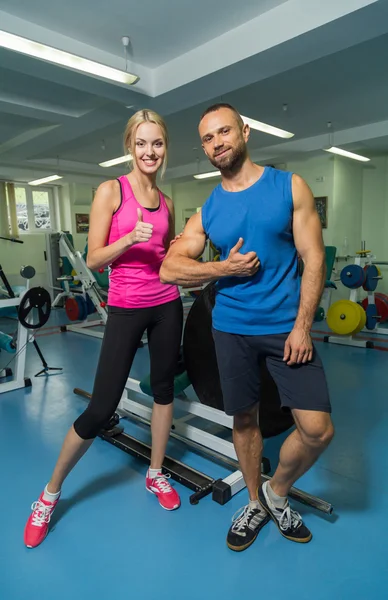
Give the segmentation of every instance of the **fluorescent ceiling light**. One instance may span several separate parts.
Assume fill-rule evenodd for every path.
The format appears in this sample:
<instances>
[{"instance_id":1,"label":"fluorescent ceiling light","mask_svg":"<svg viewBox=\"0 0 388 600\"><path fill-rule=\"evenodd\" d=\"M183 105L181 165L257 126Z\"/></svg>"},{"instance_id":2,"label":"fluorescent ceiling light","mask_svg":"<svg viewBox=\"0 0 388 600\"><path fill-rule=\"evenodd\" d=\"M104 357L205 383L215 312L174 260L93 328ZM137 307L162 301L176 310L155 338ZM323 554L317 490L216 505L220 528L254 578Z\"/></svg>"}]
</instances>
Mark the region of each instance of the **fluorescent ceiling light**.
<instances>
[{"instance_id":1,"label":"fluorescent ceiling light","mask_svg":"<svg viewBox=\"0 0 388 600\"><path fill-rule=\"evenodd\" d=\"M331 153L339 155L356 160L363 162L367 162L371 160L370 159L366 157L347 151L337 147L332 147L330 148L325 148L324 150Z\"/></svg>"},{"instance_id":2,"label":"fluorescent ceiling light","mask_svg":"<svg viewBox=\"0 0 388 600\"><path fill-rule=\"evenodd\" d=\"M221 175L220 171L211 171L213 172L204 173L196 175L194 175L194 178L199 179L204 179L209 178L216 177Z\"/></svg>"},{"instance_id":3,"label":"fluorescent ceiling light","mask_svg":"<svg viewBox=\"0 0 388 600\"><path fill-rule=\"evenodd\" d=\"M104 167L110 167L119 164L131 161L132 160L132 156L133 155L130 154L123 156L100 163L99 162L99 166Z\"/></svg>"},{"instance_id":4,"label":"fluorescent ceiling light","mask_svg":"<svg viewBox=\"0 0 388 600\"><path fill-rule=\"evenodd\" d=\"M135 84L140 78L136 75L125 72L81 57L16 35L0 30L0 47L2 47L68 68L129 85Z\"/></svg>"},{"instance_id":5,"label":"fluorescent ceiling light","mask_svg":"<svg viewBox=\"0 0 388 600\"><path fill-rule=\"evenodd\" d=\"M40 185L46 183L47 183L60 179L62 179L62 176L54 175L43 178L35 180L28 182L29 185L33 186Z\"/></svg>"},{"instance_id":6,"label":"fluorescent ceiling light","mask_svg":"<svg viewBox=\"0 0 388 600\"><path fill-rule=\"evenodd\" d=\"M244 123L249 125L253 129L275 136L286 139L292 138L295 135L292 133L264 123L258 121L241 115L242 120L243 119Z\"/></svg>"}]
</instances>

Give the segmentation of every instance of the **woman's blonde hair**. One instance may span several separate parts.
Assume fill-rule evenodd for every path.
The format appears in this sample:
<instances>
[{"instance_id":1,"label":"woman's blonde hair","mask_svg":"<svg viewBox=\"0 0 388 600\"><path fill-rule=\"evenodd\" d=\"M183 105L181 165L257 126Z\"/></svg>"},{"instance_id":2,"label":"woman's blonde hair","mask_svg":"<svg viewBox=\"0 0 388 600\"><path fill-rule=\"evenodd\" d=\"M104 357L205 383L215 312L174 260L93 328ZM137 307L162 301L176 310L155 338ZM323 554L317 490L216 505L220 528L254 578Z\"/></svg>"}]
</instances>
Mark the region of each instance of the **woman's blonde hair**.
<instances>
[{"instance_id":1,"label":"woman's blonde hair","mask_svg":"<svg viewBox=\"0 0 388 600\"><path fill-rule=\"evenodd\" d=\"M165 148L165 153L162 165L161 174L162 178L167 166L167 158L169 141L167 127L165 121L160 115L153 111L148 109L143 109L138 111L128 120L124 134L124 149L125 153L131 152L133 157L135 156L136 136L136 132L139 125L147 122L156 124L160 127Z\"/></svg>"}]
</instances>

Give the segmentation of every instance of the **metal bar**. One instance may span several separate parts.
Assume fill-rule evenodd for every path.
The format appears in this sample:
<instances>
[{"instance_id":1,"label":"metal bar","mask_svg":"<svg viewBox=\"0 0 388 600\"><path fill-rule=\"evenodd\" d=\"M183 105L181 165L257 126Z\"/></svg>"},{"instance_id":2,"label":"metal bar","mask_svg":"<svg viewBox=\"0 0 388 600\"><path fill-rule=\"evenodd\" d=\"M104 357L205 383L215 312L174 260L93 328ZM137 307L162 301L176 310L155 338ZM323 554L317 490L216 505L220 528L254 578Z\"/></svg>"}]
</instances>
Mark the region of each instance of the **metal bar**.
<instances>
[{"instance_id":1,"label":"metal bar","mask_svg":"<svg viewBox=\"0 0 388 600\"><path fill-rule=\"evenodd\" d=\"M293 499L308 506L312 507L323 512L327 514L332 514L333 510L333 505L319 498L309 494L297 488L293 487L290 490L288 495ZM262 474L261 478L265 481L269 481L271 478L270 476Z\"/></svg>"},{"instance_id":2,"label":"metal bar","mask_svg":"<svg viewBox=\"0 0 388 600\"><path fill-rule=\"evenodd\" d=\"M182 401L178 399L174 399L174 406L196 416L198 416L233 430L233 418L227 415L220 410L209 407L198 402L190 401L188 400ZM141 394L144 394L140 387L139 381L129 377L126 384L126 388Z\"/></svg>"}]
</instances>

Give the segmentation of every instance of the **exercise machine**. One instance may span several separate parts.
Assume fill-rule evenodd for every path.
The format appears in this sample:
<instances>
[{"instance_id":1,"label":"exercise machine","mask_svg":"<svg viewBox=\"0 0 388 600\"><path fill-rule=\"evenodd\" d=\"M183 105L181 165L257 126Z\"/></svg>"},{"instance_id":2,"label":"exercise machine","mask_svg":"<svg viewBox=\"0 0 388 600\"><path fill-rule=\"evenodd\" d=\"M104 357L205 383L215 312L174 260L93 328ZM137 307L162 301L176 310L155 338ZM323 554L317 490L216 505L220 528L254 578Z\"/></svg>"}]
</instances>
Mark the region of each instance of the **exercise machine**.
<instances>
[{"instance_id":1,"label":"exercise machine","mask_svg":"<svg viewBox=\"0 0 388 600\"><path fill-rule=\"evenodd\" d=\"M223 504L246 486L239 467L232 439L233 418L224 413L222 396L215 351L211 330L211 314L215 296L214 284L209 284L195 300L187 317L183 338L182 359L178 364L174 387L174 418L171 436L195 451L233 470L228 477L216 480L168 456L162 468L174 478L194 491L189 500L194 505L202 498L210 494L215 502ZM99 433L99 437L126 452L150 462L151 447L124 432L119 423L121 417L149 427L152 411L150 404L152 396L149 374L141 382L130 377L117 411L105 428ZM263 437L268 438L286 431L294 425L292 414L282 411L276 386L264 363L262 368L262 398L259 411L259 420ZM289 496L330 515L333 509L331 504L293 487ZM268 458L262 460L262 478L266 480L271 469ZM74 393L90 400L90 394L76 387ZM191 386L200 402L189 399Z\"/></svg>"},{"instance_id":2,"label":"exercise machine","mask_svg":"<svg viewBox=\"0 0 388 600\"><path fill-rule=\"evenodd\" d=\"M354 337L361 333L388 335L388 328L381 326L388 321L388 296L376 292L378 284L382 277L377 265L385 263L376 261L370 250L366 250L366 241L361 241L361 250L356 253L353 264L346 265L341 269L340 278L343 285L350 290L349 299L340 300L332 304L328 310L327 319L328 326L336 335L324 336L324 342L364 348L374 348L374 341ZM361 289L368 293L361 301Z\"/></svg>"},{"instance_id":3,"label":"exercise machine","mask_svg":"<svg viewBox=\"0 0 388 600\"><path fill-rule=\"evenodd\" d=\"M50 297L47 291L40 287L30 287L30 281L35 275L35 269L30 266L22 267L20 271L21 276L26 279L25 290L18 297L13 290L0 264L0 279L4 287L1 291L0 306L0 315L17 321L17 331L11 336L0 332L0 349L5 350L13 356L0 373L0 394L25 387L31 386L31 379L25 376L26 352L28 343L32 343L42 362L43 367L35 376L37 377L51 370L62 370L62 368L54 367L49 367L31 330L36 330L43 326L49 318L51 306ZM8 366L13 363L13 370Z\"/></svg>"},{"instance_id":4,"label":"exercise machine","mask_svg":"<svg viewBox=\"0 0 388 600\"><path fill-rule=\"evenodd\" d=\"M106 308L107 292L99 286L95 275L89 268L82 253L75 250L67 232L46 234L46 256L48 264L49 285L54 291L59 290L53 301L52 306L56 307L64 300L65 310L70 320L80 322L64 326L61 330L75 332L94 337L103 338L103 332L94 328L105 325L107 320L107 312ZM60 266L65 258L71 266L73 274L62 274ZM88 316L97 312L97 318L88 321ZM58 282L62 284L64 288L58 288ZM75 281L78 285L74 286Z\"/></svg>"}]
</instances>

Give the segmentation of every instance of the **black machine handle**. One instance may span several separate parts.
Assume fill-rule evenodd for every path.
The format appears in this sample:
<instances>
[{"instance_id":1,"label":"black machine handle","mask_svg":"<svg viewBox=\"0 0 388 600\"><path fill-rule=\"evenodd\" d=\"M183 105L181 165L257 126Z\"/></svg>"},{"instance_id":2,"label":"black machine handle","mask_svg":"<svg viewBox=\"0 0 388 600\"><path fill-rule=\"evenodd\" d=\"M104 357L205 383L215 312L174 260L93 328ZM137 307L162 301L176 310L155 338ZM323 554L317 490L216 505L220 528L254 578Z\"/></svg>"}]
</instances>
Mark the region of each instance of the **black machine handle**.
<instances>
[{"instance_id":1,"label":"black machine handle","mask_svg":"<svg viewBox=\"0 0 388 600\"><path fill-rule=\"evenodd\" d=\"M10 298L14 298L16 296L15 295L12 289L4 272L1 265L0 266L0 277L5 287Z\"/></svg>"},{"instance_id":2,"label":"black machine handle","mask_svg":"<svg viewBox=\"0 0 388 600\"><path fill-rule=\"evenodd\" d=\"M4 239L3 240L12 242L17 243L23 244L24 242L24 241L14 238L12 238L0 236L0 239Z\"/></svg>"}]
</instances>

